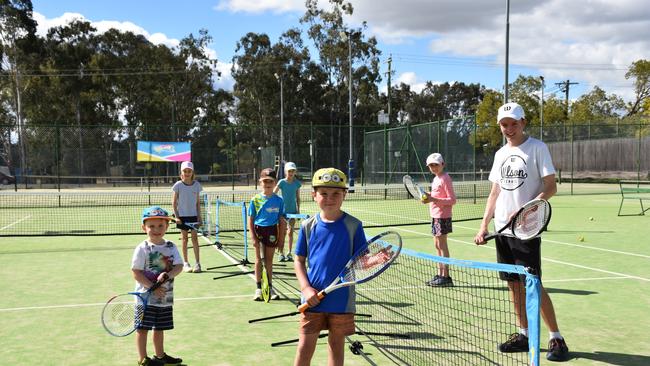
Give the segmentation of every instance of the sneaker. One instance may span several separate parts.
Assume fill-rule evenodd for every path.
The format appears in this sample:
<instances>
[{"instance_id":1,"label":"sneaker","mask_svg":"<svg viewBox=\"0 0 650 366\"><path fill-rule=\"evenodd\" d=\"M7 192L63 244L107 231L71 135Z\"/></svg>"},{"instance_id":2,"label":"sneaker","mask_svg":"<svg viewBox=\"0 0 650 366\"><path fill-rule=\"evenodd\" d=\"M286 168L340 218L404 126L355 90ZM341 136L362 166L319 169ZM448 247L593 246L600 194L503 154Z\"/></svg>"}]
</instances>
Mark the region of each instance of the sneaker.
<instances>
[{"instance_id":1,"label":"sneaker","mask_svg":"<svg viewBox=\"0 0 650 366\"><path fill-rule=\"evenodd\" d=\"M435 275L431 280L425 282L426 285L431 286L436 286L433 284L437 282L437 281L440 277L439 275Z\"/></svg>"},{"instance_id":2,"label":"sneaker","mask_svg":"<svg viewBox=\"0 0 650 366\"><path fill-rule=\"evenodd\" d=\"M161 362L166 365L179 365L182 363L182 359L173 357L165 353L163 357L159 358L155 355L152 360L156 361Z\"/></svg>"},{"instance_id":3,"label":"sneaker","mask_svg":"<svg viewBox=\"0 0 650 366\"><path fill-rule=\"evenodd\" d=\"M192 272L195 273L201 273L202 271L200 263L197 262L194 267Z\"/></svg>"},{"instance_id":4,"label":"sneaker","mask_svg":"<svg viewBox=\"0 0 650 366\"><path fill-rule=\"evenodd\" d=\"M259 288L255 290L255 293L253 299L255 301L262 301L262 290Z\"/></svg>"},{"instance_id":5,"label":"sneaker","mask_svg":"<svg viewBox=\"0 0 650 366\"><path fill-rule=\"evenodd\" d=\"M155 359L155 357L154 355L154 359L148 358L150 357L145 357L143 360L138 363L138 366L165 366L165 363L161 361Z\"/></svg>"},{"instance_id":6,"label":"sneaker","mask_svg":"<svg viewBox=\"0 0 650 366\"><path fill-rule=\"evenodd\" d=\"M271 288L270 291L270 296L271 300L277 300L279 299L279 295L275 292L273 288Z\"/></svg>"},{"instance_id":7,"label":"sneaker","mask_svg":"<svg viewBox=\"0 0 650 366\"><path fill-rule=\"evenodd\" d=\"M286 257L282 254L280 254L279 262L284 262L286 261Z\"/></svg>"},{"instance_id":8,"label":"sneaker","mask_svg":"<svg viewBox=\"0 0 650 366\"><path fill-rule=\"evenodd\" d=\"M293 262L293 258L291 254L289 254L291 253L287 254L286 259L286 261L291 262Z\"/></svg>"},{"instance_id":9,"label":"sneaker","mask_svg":"<svg viewBox=\"0 0 650 366\"><path fill-rule=\"evenodd\" d=\"M563 338L554 338L549 341L548 347L548 351L546 355L547 360L552 361L565 361L569 359L569 351L565 341Z\"/></svg>"},{"instance_id":10,"label":"sneaker","mask_svg":"<svg viewBox=\"0 0 650 366\"><path fill-rule=\"evenodd\" d=\"M429 286L436 287L449 287L453 286L453 281L451 277L448 277L438 276L437 280L435 277L431 282L430 280Z\"/></svg>"},{"instance_id":11,"label":"sneaker","mask_svg":"<svg viewBox=\"0 0 650 366\"><path fill-rule=\"evenodd\" d=\"M189 263L185 262L183 266L183 271L186 272L191 273L193 270Z\"/></svg>"},{"instance_id":12,"label":"sneaker","mask_svg":"<svg viewBox=\"0 0 650 366\"><path fill-rule=\"evenodd\" d=\"M529 348L528 341L528 337L522 334L518 333L514 333L510 336L509 340L499 345L499 351L504 353L523 352L528 352Z\"/></svg>"}]
</instances>

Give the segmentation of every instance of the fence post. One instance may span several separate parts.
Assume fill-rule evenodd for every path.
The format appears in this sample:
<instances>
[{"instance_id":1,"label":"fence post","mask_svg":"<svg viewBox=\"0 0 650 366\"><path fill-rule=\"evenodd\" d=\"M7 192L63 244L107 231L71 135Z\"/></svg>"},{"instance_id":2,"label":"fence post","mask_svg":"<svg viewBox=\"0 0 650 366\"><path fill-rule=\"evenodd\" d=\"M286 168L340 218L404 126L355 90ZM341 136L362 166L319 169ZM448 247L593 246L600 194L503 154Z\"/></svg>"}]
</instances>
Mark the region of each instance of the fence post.
<instances>
[{"instance_id":1,"label":"fence post","mask_svg":"<svg viewBox=\"0 0 650 366\"><path fill-rule=\"evenodd\" d=\"M574 168L574 125L573 123L571 124L570 139L571 152L570 156L571 160L570 164L571 168L571 177L570 194L573 195L574 193L573 189L574 187L574 178L575 180L574 173L575 175Z\"/></svg>"},{"instance_id":2,"label":"fence post","mask_svg":"<svg viewBox=\"0 0 650 366\"><path fill-rule=\"evenodd\" d=\"M638 136L637 157L637 180L641 180L641 174L640 176L641 166L641 147L642 137L641 139L642 133L641 121L639 121L638 128Z\"/></svg>"}]
</instances>

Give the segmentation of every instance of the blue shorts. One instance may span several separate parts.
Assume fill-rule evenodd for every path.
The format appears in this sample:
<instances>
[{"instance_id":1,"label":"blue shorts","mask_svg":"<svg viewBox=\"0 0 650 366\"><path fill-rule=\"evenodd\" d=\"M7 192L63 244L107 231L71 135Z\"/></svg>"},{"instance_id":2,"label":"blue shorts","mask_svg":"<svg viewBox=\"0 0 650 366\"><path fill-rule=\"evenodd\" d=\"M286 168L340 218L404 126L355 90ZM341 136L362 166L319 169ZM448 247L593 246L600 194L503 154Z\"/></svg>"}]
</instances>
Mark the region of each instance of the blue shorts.
<instances>
[{"instance_id":1,"label":"blue shorts","mask_svg":"<svg viewBox=\"0 0 650 366\"><path fill-rule=\"evenodd\" d=\"M143 319L140 324L136 326L136 329L151 330L170 330L174 328L173 321L173 306L166 306L162 307L156 306L148 306L145 310Z\"/></svg>"},{"instance_id":2,"label":"blue shorts","mask_svg":"<svg viewBox=\"0 0 650 366\"><path fill-rule=\"evenodd\" d=\"M452 232L452 218L432 218L432 232L433 236L440 236L445 235Z\"/></svg>"}]
</instances>

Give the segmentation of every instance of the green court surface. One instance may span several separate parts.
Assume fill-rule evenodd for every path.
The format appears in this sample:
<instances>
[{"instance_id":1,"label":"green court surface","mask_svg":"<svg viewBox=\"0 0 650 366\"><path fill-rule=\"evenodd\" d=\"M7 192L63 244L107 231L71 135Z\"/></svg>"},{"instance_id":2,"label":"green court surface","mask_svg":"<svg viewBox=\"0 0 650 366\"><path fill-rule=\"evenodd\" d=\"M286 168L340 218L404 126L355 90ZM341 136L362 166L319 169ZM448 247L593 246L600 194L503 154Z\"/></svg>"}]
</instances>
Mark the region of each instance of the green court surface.
<instances>
[{"instance_id":1,"label":"green court surface","mask_svg":"<svg viewBox=\"0 0 650 366\"><path fill-rule=\"evenodd\" d=\"M122 338L109 336L100 325L100 314L104 302L113 295L133 289L133 281L129 267L133 248L143 239L142 235L129 236L41 237L0 237L0 277L4 279L0 291L0 360L9 365L43 364L48 365L135 365L137 357L133 335ZM543 283L553 299L561 331L568 343L572 358L568 365L650 365L650 345L647 334L650 324L650 246L647 239L650 216L617 217L620 194L600 195L560 196L552 198L553 216L549 230L543 237ZM281 294L281 300L265 303L252 301L255 283L247 274L212 280L216 277L242 272L235 266L212 269L200 274L184 273L176 279L174 313L175 329L165 334L166 350L173 355L182 357L186 365L291 365L295 354L295 342L272 348L271 343L298 338L297 315L249 324L248 320L293 312L298 298L291 263L283 267L277 261L275 287ZM475 246L473 240L479 221L456 222L448 240L452 257L494 263L495 253L493 245ZM235 234L223 238L225 253L212 246L201 247L203 268L233 264L226 254L234 255L238 261L243 255L243 239ZM365 205L350 205L350 213L370 223L382 216L427 215L415 200L387 211L374 208L372 202ZM426 253L435 253L428 225L392 227L401 234L406 248ZM349 340L362 342L364 355L355 355L346 349L346 365L391 365L390 361L365 337L354 335ZM327 359L327 344L324 338L319 341L312 365L324 365ZM543 357L546 348L547 330L542 324L542 365L551 365ZM167 238L180 245L178 234L170 234ZM366 234L375 234L387 228L370 228ZM505 340L509 334L503 334L495 343ZM443 311L429 316L446 317ZM312 210L313 206L305 205L303 212ZM209 244L210 240L200 239L202 244ZM391 276L390 269L381 276Z\"/></svg>"}]
</instances>

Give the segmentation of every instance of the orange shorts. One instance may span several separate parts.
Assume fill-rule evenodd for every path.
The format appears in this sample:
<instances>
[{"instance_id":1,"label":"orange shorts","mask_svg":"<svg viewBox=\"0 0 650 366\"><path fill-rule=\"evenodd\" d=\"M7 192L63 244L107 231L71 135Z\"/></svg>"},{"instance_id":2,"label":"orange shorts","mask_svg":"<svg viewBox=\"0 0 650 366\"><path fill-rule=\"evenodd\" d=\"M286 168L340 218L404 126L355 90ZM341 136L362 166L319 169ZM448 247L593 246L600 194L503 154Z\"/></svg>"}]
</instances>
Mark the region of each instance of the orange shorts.
<instances>
[{"instance_id":1,"label":"orange shorts","mask_svg":"<svg viewBox=\"0 0 650 366\"><path fill-rule=\"evenodd\" d=\"M301 313L299 326L301 334L311 334L320 333L321 330L328 330L331 332L340 333L347 336L355 334L355 322L353 313L331 313L313 312L305 311L307 312Z\"/></svg>"}]
</instances>

